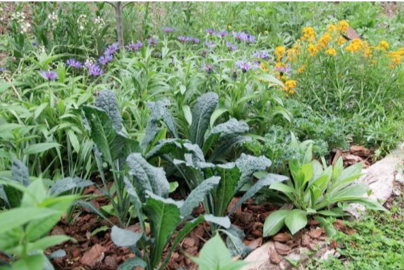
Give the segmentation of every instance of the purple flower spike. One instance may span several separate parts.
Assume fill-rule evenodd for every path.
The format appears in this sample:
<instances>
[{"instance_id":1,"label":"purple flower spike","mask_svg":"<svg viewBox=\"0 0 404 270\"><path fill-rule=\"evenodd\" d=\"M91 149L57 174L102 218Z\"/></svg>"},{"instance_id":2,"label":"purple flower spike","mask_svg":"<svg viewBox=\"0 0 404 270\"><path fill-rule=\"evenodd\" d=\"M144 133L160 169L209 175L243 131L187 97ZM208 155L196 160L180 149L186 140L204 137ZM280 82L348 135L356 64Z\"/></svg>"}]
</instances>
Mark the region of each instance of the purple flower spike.
<instances>
[{"instance_id":1,"label":"purple flower spike","mask_svg":"<svg viewBox=\"0 0 404 270\"><path fill-rule=\"evenodd\" d=\"M58 79L58 75L55 71L51 71L47 70L49 71L40 71L41 76L45 79L49 81L55 80Z\"/></svg>"},{"instance_id":2,"label":"purple flower spike","mask_svg":"<svg viewBox=\"0 0 404 270\"><path fill-rule=\"evenodd\" d=\"M89 69L89 74L93 76L99 76L103 74L104 73L103 71L98 65L94 64L90 66Z\"/></svg>"},{"instance_id":3,"label":"purple flower spike","mask_svg":"<svg viewBox=\"0 0 404 270\"><path fill-rule=\"evenodd\" d=\"M37 46L37 42L35 41L31 43L33 44L32 45L35 47Z\"/></svg>"},{"instance_id":4,"label":"purple flower spike","mask_svg":"<svg viewBox=\"0 0 404 270\"><path fill-rule=\"evenodd\" d=\"M218 33L218 37L219 36L222 38L227 37L225 36L229 35L228 31L221 31Z\"/></svg>"},{"instance_id":5,"label":"purple flower spike","mask_svg":"<svg viewBox=\"0 0 404 270\"><path fill-rule=\"evenodd\" d=\"M108 64L113 58L113 55L105 55L101 56L98 60L98 62L102 65Z\"/></svg>"},{"instance_id":6,"label":"purple flower spike","mask_svg":"<svg viewBox=\"0 0 404 270\"><path fill-rule=\"evenodd\" d=\"M192 36L188 36L187 38L186 36L186 41L189 42L193 42L194 38Z\"/></svg>"},{"instance_id":7,"label":"purple flower spike","mask_svg":"<svg viewBox=\"0 0 404 270\"><path fill-rule=\"evenodd\" d=\"M215 30L208 28L207 27L206 31L209 35L213 35L217 33Z\"/></svg>"},{"instance_id":8,"label":"purple flower spike","mask_svg":"<svg viewBox=\"0 0 404 270\"><path fill-rule=\"evenodd\" d=\"M72 58L68 60L67 59L66 64L69 66L75 68L80 68L82 67L82 63L79 61L73 58Z\"/></svg>"},{"instance_id":9,"label":"purple flower spike","mask_svg":"<svg viewBox=\"0 0 404 270\"><path fill-rule=\"evenodd\" d=\"M252 56L258 58L265 60L268 60L269 58L269 53L265 51L260 51L262 52L257 51L253 53Z\"/></svg>"},{"instance_id":10,"label":"purple flower spike","mask_svg":"<svg viewBox=\"0 0 404 270\"><path fill-rule=\"evenodd\" d=\"M166 33L170 33L174 31L174 29L169 27L164 27L163 26L162 31Z\"/></svg>"},{"instance_id":11,"label":"purple flower spike","mask_svg":"<svg viewBox=\"0 0 404 270\"><path fill-rule=\"evenodd\" d=\"M237 46L230 43L231 42L226 42L226 45L230 51L233 51L237 49Z\"/></svg>"},{"instance_id":12,"label":"purple flower spike","mask_svg":"<svg viewBox=\"0 0 404 270\"><path fill-rule=\"evenodd\" d=\"M286 64L286 66L284 67L275 67L274 70L276 70L276 71L284 73L288 76L290 76L290 75L292 71L291 65L290 64Z\"/></svg>"},{"instance_id":13,"label":"purple flower spike","mask_svg":"<svg viewBox=\"0 0 404 270\"><path fill-rule=\"evenodd\" d=\"M135 43L129 44L125 47L130 51L137 51L141 49L143 45L143 43L139 41L138 41Z\"/></svg>"},{"instance_id":14,"label":"purple flower spike","mask_svg":"<svg viewBox=\"0 0 404 270\"><path fill-rule=\"evenodd\" d=\"M199 44L200 42L199 38L193 38L192 42L195 44Z\"/></svg>"},{"instance_id":15,"label":"purple flower spike","mask_svg":"<svg viewBox=\"0 0 404 270\"><path fill-rule=\"evenodd\" d=\"M154 46L157 45L159 40L157 39L159 38L154 37L156 38L148 38L147 41L150 46Z\"/></svg>"},{"instance_id":16,"label":"purple flower spike","mask_svg":"<svg viewBox=\"0 0 404 270\"><path fill-rule=\"evenodd\" d=\"M247 40L245 40L249 43L254 43L255 41L255 36L248 34L247 35Z\"/></svg>"},{"instance_id":17,"label":"purple flower spike","mask_svg":"<svg viewBox=\"0 0 404 270\"><path fill-rule=\"evenodd\" d=\"M113 55L119 48L119 44L120 43L116 42L106 48L104 52L104 55Z\"/></svg>"},{"instance_id":18,"label":"purple flower spike","mask_svg":"<svg viewBox=\"0 0 404 270\"><path fill-rule=\"evenodd\" d=\"M0 67L0 71L1 73L5 71L5 68L4 67Z\"/></svg>"}]
</instances>

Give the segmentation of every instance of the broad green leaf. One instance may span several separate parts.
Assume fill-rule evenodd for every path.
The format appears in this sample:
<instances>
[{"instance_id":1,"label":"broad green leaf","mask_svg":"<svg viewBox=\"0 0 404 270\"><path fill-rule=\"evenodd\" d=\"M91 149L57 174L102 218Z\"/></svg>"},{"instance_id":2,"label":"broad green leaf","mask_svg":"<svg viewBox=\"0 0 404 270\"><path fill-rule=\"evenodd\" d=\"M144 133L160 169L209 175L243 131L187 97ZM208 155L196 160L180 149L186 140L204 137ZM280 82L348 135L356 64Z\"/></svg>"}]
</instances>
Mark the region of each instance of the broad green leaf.
<instances>
[{"instance_id":1,"label":"broad green leaf","mask_svg":"<svg viewBox=\"0 0 404 270\"><path fill-rule=\"evenodd\" d=\"M274 174L267 174L265 177L259 180L250 188L247 191L238 201L231 210L229 214L230 214L234 213L237 208L238 207L244 202L250 198L251 198L262 188L266 186L269 186L275 183L278 183L286 180L289 179L285 176Z\"/></svg>"},{"instance_id":2,"label":"broad green leaf","mask_svg":"<svg viewBox=\"0 0 404 270\"><path fill-rule=\"evenodd\" d=\"M359 178L362 174L362 168L363 166L362 161L361 163L357 163L348 167L349 168L344 169L339 176L332 186L332 190L335 191L343 188L350 184L355 180Z\"/></svg>"},{"instance_id":3,"label":"broad green leaf","mask_svg":"<svg viewBox=\"0 0 404 270\"><path fill-rule=\"evenodd\" d=\"M209 192L213 187L217 186L220 180L220 177L212 177L210 178L205 180L195 188L194 188L188 196L180 210L183 217L187 217L192 214L193 209L199 205L201 201L203 201L206 197Z\"/></svg>"},{"instance_id":4,"label":"broad green leaf","mask_svg":"<svg viewBox=\"0 0 404 270\"><path fill-rule=\"evenodd\" d=\"M200 252L199 257L191 257L191 261L192 260L199 265L199 270L228 269L226 270L233 269L240 269L247 264L241 261L233 261L229 251L226 247L223 241L217 233L213 238L212 238L205 244Z\"/></svg>"},{"instance_id":5,"label":"broad green leaf","mask_svg":"<svg viewBox=\"0 0 404 270\"><path fill-rule=\"evenodd\" d=\"M213 128L214 124L219 117L223 114L229 110L224 108L223 108L219 108L215 110L211 116L210 121L210 127Z\"/></svg>"},{"instance_id":6,"label":"broad green leaf","mask_svg":"<svg viewBox=\"0 0 404 270\"><path fill-rule=\"evenodd\" d=\"M159 140L157 143L145 156L146 159L149 160L154 157L159 156L166 154L168 154L176 150L177 149L181 149L183 144L190 141L185 140L173 139L165 139L163 140Z\"/></svg>"},{"instance_id":7,"label":"broad green leaf","mask_svg":"<svg viewBox=\"0 0 404 270\"><path fill-rule=\"evenodd\" d=\"M34 181L28 186L30 193L31 194L24 193L21 202L21 206L26 207L34 206L39 204L41 202L46 198L49 196L46 194L46 190L42 179L38 179ZM33 197L29 195L34 193L35 198L31 198Z\"/></svg>"},{"instance_id":8,"label":"broad green leaf","mask_svg":"<svg viewBox=\"0 0 404 270\"><path fill-rule=\"evenodd\" d=\"M38 144L33 144L26 147L23 151L25 155L36 154L45 152L48 150L55 148L62 146L61 145L57 143L36 143Z\"/></svg>"},{"instance_id":9,"label":"broad green leaf","mask_svg":"<svg viewBox=\"0 0 404 270\"><path fill-rule=\"evenodd\" d=\"M165 172L162 168L153 166L148 163L139 153L133 153L128 156L126 161L129 168L129 175L133 176L135 180L133 184L141 191L141 198L145 196L146 191L149 191L159 196L163 197L167 197L169 193L169 183L166 177Z\"/></svg>"},{"instance_id":10,"label":"broad green leaf","mask_svg":"<svg viewBox=\"0 0 404 270\"><path fill-rule=\"evenodd\" d=\"M2 212L0 214L0 234L12 229L20 226L32 220L44 218L52 215L59 212L52 209L47 209L31 207L27 207L23 208L16 208Z\"/></svg>"},{"instance_id":11,"label":"broad green leaf","mask_svg":"<svg viewBox=\"0 0 404 270\"><path fill-rule=\"evenodd\" d=\"M184 116L186 120L189 125L192 125L192 115L190 107L188 105L184 105L182 108L184 115Z\"/></svg>"},{"instance_id":12,"label":"broad green leaf","mask_svg":"<svg viewBox=\"0 0 404 270\"><path fill-rule=\"evenodd\" d=\"M285 219L288 214L291 210L279 210L272 212L266 219L264 223L263 230L263 236L266 237L274 235L285 225Z\"/></svg>"},{"instance_id":13,"label":"broad green leaf","mask_svg":"<svg viewBox=\"0 0 404 270\"><path fill-rule=\"evenodd\" d=\"M44 258L42 254L38 254L34 255L30 255L27 257L23 259L21 259L11 265L11 267L1 267L0 270L6 269L9 270L42 270L43 268L44 262Z\"/></svg>"},{"instance_id":14,"label":"broad green leaf","mask_svg":"<svg viewBox=\"0 0 404 270\"><path fill-rule=\"evenodd\" d=\"M241 258L243 258L247 256L252 250L250 247L245 245L243 241L245 237L245 236L244 232L240 229L232 225L229 229L225 230L219 230L222 232L227 235L226 242L227 248L228 248L230 252L232 257L241 256Z\"/></svg>"},{"instance_id":15,"label":"broad green leaf","mask_svg":"<svg viewBox=\"0 0 404 270\"><path fill-rule=\"evenodd\" d=\"M122 155L122 150L124 146L127 139L125 135L121 132L116 130L113 125L112 121L106 112L97 108L89 106L84 106L83 109L87 120L91 128L91 137L97 147L99 151L102 155L102 159L112 166L115 160Z\"/></svg>"},{"instance_id":16,"label":"broad green leaf","mask_svg":"<svg viewBox=\"0 0 404 270\"><path fill-rule=\"evenodd\" d=\"M254 174L255 173L259 171L264 171L269 167L270 167L272 163L269 159L264 156L259 156L259 157L248 155L242 153L239 158L235 161L237 167L241 172L242 173L236 189L237 192L242 186L243 186L250 181L251 181Z\"/></svg>"},{"instance_id":17,"label":"broad green leaf","mask_svg":"<svg viewBox=\"0 0 404 270\"><path fill-rule=\"evenodd\" d=\"M111 239L114 243L116 245L122 247L127 247L134 246L139 241L142 236L142 234L133 232L125 229L122 229L116 226L113 226L111 232Z\"/></svg>"},{"instance_id":18,"label":"broad green leaf","mask_svg":"<svg viewBox=\"0 0 404 270\"><path fill-rule=\"evenodd\" d=\"M75 241L75 239L65 235L51 235L53 236L48 236L38 240L36 242L30 243L29 242L27 252L30 252L38 250L44 251L49 248L59 244L63 242L71 240Z\"/></svg>"},{"instance_id":19,"label":"broad green leaf","mask_svg":"<svg viewBox=\"0 0 404 270\"><path fill-rule=\"evenodd\" d=\"M181 220L180 214L180 210L176 204L171 203L167 203L167 201L160 197L155 195L151 196L149 192L149 197L147 198L145 207L144 207L146 215L149 219L150 223L151 236L154 240L153 248L151 249L150 262L153 269L158 265L162 257L162 254L165 247L170 239L171 235L175 231Z\"/></svg>"},{"instance_id":20,"label":"broad green leaf","mask_svg":"<svg viewBox=\"0 0 404 270\"><path fill-rule=\"evenodd\" d=\"M217 216L224 216L228 206L231 200L234 196L236 192L236 188L241 175L241 173L238 168L234 167L235 168L228 169L220 168L216 168L221 178L217 188L212 196L214 201L214 206L213 213Z\"/></svg>"},{"instance_id":21,"label":"broad green leaf","mask_svg":"<svg viewBox=\"0 0 404 270\"><path fill-rule=\"evenodd\" d=\"M138 267L145 269L146 269L147 265L141 258L135 257L134 258L130 258L128 259L123 263L119 266L117 270L132 270Z\"/></svg>"},{"instance_id":22,"label":"broad green leaf","mask_svg":"<svg viewBox=\"0 0 404 270\"><path fill-rule=\"evenodd\" d=\"M150 118L147 124L144 138L140 146L144 149L148 144L154 140L160 129L160 121L164 122L168 129L173 135L176 138L178 138L178 135L174 119L169 111L166 106L167 106L171 103L167 99L154 102L148 102L147 105L151 110Z\"/></svg>"},{"instance_id":23,"label":"broad green leaf","mask_svg":"<svg viewBox=\"0 0 404 270\"><path fill-rule=\"evenodd\" d=\"M307 214L306 212L299 209L292 209L294 210L290 210L285 218L285 223L292 235L293 235L307 225Z\"/></svg>"},{"instance_id":24,"label":"broad green leaf","mask_svg":"<svg viewBox=\"0 0 404 270\"><path fill-rule=\"evenodd\" d=\"M231 223L230 219L226 216L224 217L220 217L214 216L210 214L205 214L204 217L205 221L209 222L214 223L227 229L228 228L231 226Z\"/></svg>"},{"instance_id":25,"label":"broad green leaf","mask_svg":"<svg viewBox=\"0 0 404 270\"><path fill-rule=\"evenodd\" d=\"M121 131L122 127L122 119L118 106L116 99L115 93L111 91L107 90L103 90L98 93L98 97L96 99L94 103L96 107L106 112L110 119L111 119L113 128L117 131Z\"/></svg>"},{"instance_id":26,"label":"broad green leaf","mask_svg":"<svg viewBox=\"0 0 404 270\"><path fill-rule=\"evenodd\" d=\"M291 187L285 184L281 183L277 182L279 183L275 183L270 186L270 189L276 190L280 191L284 193L292 193L290 194L294 193L294 189Z\"/></svg>"},{"instance_id":27,"label":"broad green leaf","mask_svg":"<svg viewBox=\"0 0 404 270\"><path fill-rule=\"evenodd\" d=\"M58 179L49 190L49 194L56 196L57 195L61 194L74 188L81 188L89 186L93 184L93 182L89 180L84 180L80 178L76 177L74 178L69 177L59 180Z\"/></svg>"},{"instance_id":28,"label":"broad green leaf","mask_svg":"<svg viewBox=\"0 0 404 270\"><path fill-rule=\"evenodd\" d=\"M203 146L204 138L206 132L209 126L211 116L216 108L218 101L218 94L211 92L202 95L197 99L196 103L192 109L192 124L190 128L191 134L191 141L197 144L201 147Z\"/></svg>"}]
</instances>

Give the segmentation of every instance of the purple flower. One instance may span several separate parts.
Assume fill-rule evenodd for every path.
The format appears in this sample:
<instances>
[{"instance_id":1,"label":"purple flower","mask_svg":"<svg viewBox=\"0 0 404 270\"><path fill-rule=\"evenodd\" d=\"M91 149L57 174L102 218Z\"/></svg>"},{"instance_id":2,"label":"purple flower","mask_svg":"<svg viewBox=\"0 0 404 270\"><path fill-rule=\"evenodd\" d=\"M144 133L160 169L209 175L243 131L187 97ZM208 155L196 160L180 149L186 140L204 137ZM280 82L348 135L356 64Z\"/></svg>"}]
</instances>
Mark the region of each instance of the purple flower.
<instances>
[{"instance_id":1,"label":"purple flower","mask_svg":"<svg viewBox=\"0 0 404 270\"><path fill-rule=\"evenodd\" d=\"M200 42L199 38L193 38L192 42L195 44L199 44Z\"/></svg>"},{"instance_id":2,"label":"purple flower","mask_svg":"<svg viewBox=\"0 0 404 270\"><path fill-rule=\"evenodd\" d=\"M37 46L37 42L35 41L31 43L33 44L32 45L35 47Z\"/></svg>"},{"instance_id":3,"label":"purple flower","mask_svg":"<svg viewBox=\"0 0 404 270\"><path fill-rule=\"evenodd\" d=\"M147 41L150 46L154 46L158 44L158 40L159 41L157 37L153 37L155 38L148 38Z\"/></svg>"},{"instance_id":4,"label":"purple flower","mask_svg":"<svg viewBox=\"0 0 404 270\"><path fill-rule=\"evenodd\" d=\"M209 64L206 64L204 67L204 68L208 74L211 74L213 70L213 66Z\"/></svg>"},{"instance_id":5,"label":"purple flower","mask_svg":"<svg viewBox=\"0 0 404 270\"><path fill-rule=\"evenodd\" d=\"M255 41L255 36L248 34L247 35L247 40L245 40L249 43L254 43Z\"/></svg>"},{"instance_id":6,"label":"purple flower","mask_svg":"<svg viewBox=\"0 0 404 270\"><path fill-rule=\"evenodd\" d=\"M169 27L164 27L163 26L162 31L166 33L170 33L174 31L174 29Z\"/></svg>"},{"instance_id":7,"label":"purple flower","mask_svg":"<svg viewBox=\"0 0 404 270\"><path fill-rule=\"evenodd\" d=\"M79 61L73 58L72 58L68 60L67 59L66 64L69 66L75 68L80 68L82 67L82 63Z\"/></svg>"},{"instance_id":8,"label":"purple flower","mask_svg":"<svg viewBox=\"0 0 404 270\"><path fill-rule=\"evenodd\" d=\"M292 69L290 64L286 64L286 66L284 67L276 67L273 69L281 73L284 73L288 76L292 75L291 74Z\"/></svg>"},{"instance_id":9,"label":"purple flower","mask_svg":"<svg viewBox=\"0 0 404 270\"><path fill-rule=\"evenodd\" d=\"M184 36L178 36L178 40L183 43L185 43L187 40L188 39Z\"/></svg>"},{"instance_id":10,"label":"purple flower","mask_svg":"<svg viewBox=\"0 0 404 270\"><path fill-rule=\"evenodd\" d=\"M108 54L101 56L98 60L98 62L102 65L104 65L108 63L113 59L113 55L106 55Z\"/></svg>"},{"instance_id":11,"label":"purple flower","mask_svg":"<svg viewBox=\"0 0 404 270\"><path fill-rule=\"evenodd\" d=\"M226 37L229 33L227 32L229 31L221 31L218 33L218 37L219 36L222 38Z\"/></svg>"},{"instance_id":12,"label":"purple flower","mask_svg":"<svg viewBox=\"0 0 404 270\"><path fill-rule=\"evenodd\" d=\"M230 51L233 51L237 49L237 46L230 43L231 42L226 42L226 45Z\"/></svg>"},{"instance_id":13,"label":"purple flower","mask_svg":"<svg viewBox=\"0 0 404 270\"><path fill-rule=\"evenodd\" d=\"M201 55L202 57L206 57L207 53L207 51L206 50L202 50L202 54Z\"/></svg>"},{"instance_id":14,"label":"purple flower","mask_svg":"<svg viewBox=\"0 0 404 270\"><path fill-rule=\"evenodd\" d=\"M205 43L205 47L206 46L208 47L210 52L212 52L215 48L216 44L212 41L205 41L204 45Z\"/></svg>"},{"instance_id":15,"label":"purple flower","mask_svg":"<svg viewBox=\"0 0 404 270\"><path fill-rule=\"evenodd\" d=\"M102 69L96 64L92 64L89 68L89 74L93 76L99 76L103 74L104 73Z\"/></svg>"},{"instance_id":16,"label":"purple flower","mask_svg":"<svg viewBox=\"0 0 404 270\"><path fill-rule=\"evenodd\" d=\"M91 62L89 59L87 59L84 64L85 67L90 68L92 66L93 66L92 60Z\"/></svg>"},{"instance_id":17,"label":"purple flower","mask_svg":"<svg viewBox=\"0 0 404 270\"><path fill-rule=\"evenodd\" d=\"M208 28L207 27L206 32L210 35L212 35L217 33L215 30Z\"/></svg>"},{"instance_id":18,"label":"purple flower","mask_svg":"<svg viewBox=\"0 0 404 270\"><path fill-rule=\"evenodd\" d=\"M193 42L194 38L192 36L188 36L187 38L186 36L186 41L189 42Z\"/></svg>"},{"instance_id":19,"label":"purple flower","mask_svg":"<svg viewBox=\"0 0 404 270\"><path fill-rule=\"evenodd\" d=\"M106 48L104 52L104 55L113 55L119 48L119 44L120 43L116 42Z\"/></svg>"},{"instance_id":20,"label":"purple flower","mask_svg":"<svg viewBox=\"0 0 404 270\"><path fill-rule=\"evenodd\" d=\"M263 51L259 52L260 51L255 51L252 55L253 57L258 58L265 60L268 60L269 58L269 53L267 51Z\"/></svg>"},{"instance_id":21,"label":"purple flower","mask_svg":"<svg viewBox=\"0 0 404 270\"><path fill-rule=\"evenodd\" d=\"M5 70L5 68L4 67L0 67L0 72L4 72Z\"/></svg>"},{"instance_id":22,"label":"purple flower","mask_svg":"<svg viewBox=\"0 0 404 270\"><path fill-rule=\"evenodd\" d=\"M234 38L239 41L247 41L248 39L247 34L244 32L234 32L232 33Z\"/></svg>"},{"instance_id":23,"label":"purple flower","mask_svg":"<svg viewBox=\"0 0 404 270\"><path fill-rule=\"evenodd\" d=\"M40 71L40 75L45 79L49 81L55 80L58 79L58 74L54 71L42 71L44 70Z\"/></svg>"},{"instance_id":24,"label":"purple flower","mask_svg":"<svg viewBox=\"0 0 404 270\"><path fill-rule=\"evenodd\" d=\"M244 73L250 70L250 69L254 69L258 67L254 64L252 64L246 61L237 61L236 64L240 69L241 67L242 72Z\"/></svg>"},{"instance_id":25,"label":"purple flower","mask_svg":"<svg viewBox=\"0 0 404 270\"><path fill-rule=\"evenodd\" d=\"M130 51L136 51L140 50L140 49L143 45L143 43L139 41L138 41L135 43L129 44L125 47Z\"/></svg>"}]
</instances>

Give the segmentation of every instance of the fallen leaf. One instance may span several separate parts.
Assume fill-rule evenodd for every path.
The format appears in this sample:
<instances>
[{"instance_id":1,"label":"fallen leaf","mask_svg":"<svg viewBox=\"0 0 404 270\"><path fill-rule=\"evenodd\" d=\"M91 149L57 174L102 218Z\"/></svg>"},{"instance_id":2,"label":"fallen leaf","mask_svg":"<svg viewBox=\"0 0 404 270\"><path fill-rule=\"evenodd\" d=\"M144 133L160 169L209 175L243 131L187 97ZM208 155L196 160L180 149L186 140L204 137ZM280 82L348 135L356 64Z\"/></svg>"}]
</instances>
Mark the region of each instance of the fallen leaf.
<instances>
[{"instance_id":1,"label":"fallen leaf","mask_svg":"<svg viewBox=\"0 0 404 270\"><path fill-rule=\"evenodd\" d=\"M278 264L282 261L281 260L278 254L275 250L276 249L270 248L269 252L270 262L274 264Z\"/></svg>"},{"instance_id":2,"label":"fallen leaf","mask_svg":"<svg viewBox=\"0 0 404 270\"><path fill-rule=\"evenodd\" d=\"M96 244L89 250L85 252L83 256L80 260L81 263L87 265L91 267L93 267L95 266L97 262L102 261L102 260L104 257L104 253L106 250L107 249L98 244Z\"/></svg>"},{"instance_id":3,"label":"fallen leaf","mask_svg":"<svg viewBox=\"0 0 404 270\"><path fill-rule=\"evenodd\" d=\"M257 238L249 242L248 245L250 248L254 250L255 249L262 245L262 241L263 241L262 237L258 238Z\"/></svg>"},{"instance_id":4,"label":"fallen leaf","mask_svg":"<svg viewBox=\"0 0 404 270\"><path fill-rule=\"evenodd\" d=\"M304 234L301 239L301 242L302 246L307 247L310 243L310 236L308 234Z\"/></svg>"},{"instance_id":5,"label":"fallen leaf","mask_svg":"<svg viewBox=\"0 0 404 270\"><path fill-rule=\"evenodd\" d=\"M275 242L275 248L277 252L281 255L286 255L290 253L291 249L290 247L286 245L279 242Z\"/></svg>"},{"instance_id":6,"label":"fallen leaf","mask_svg":"<svg viewBox=\"0 0 404 270\"><path fill-rule=\"evenodd\" d=\"M311 229L309 233L309 236L312 238L317 239L322 235L323 231L323 229L321 228L317 228L315 229Z\"/></svg>"},{"instance_id":7,"label":"fallen leaf","mask_svg":"<svg viewBox=\"0 0 404 270\"><path fill-rule=\"evenodd\" d=\"M287 242L287 241L292 239L292 236L286 233L279 233L274 236L273 235L273 240L275 241L284 243Z\"/></svg>"}]
</instances>

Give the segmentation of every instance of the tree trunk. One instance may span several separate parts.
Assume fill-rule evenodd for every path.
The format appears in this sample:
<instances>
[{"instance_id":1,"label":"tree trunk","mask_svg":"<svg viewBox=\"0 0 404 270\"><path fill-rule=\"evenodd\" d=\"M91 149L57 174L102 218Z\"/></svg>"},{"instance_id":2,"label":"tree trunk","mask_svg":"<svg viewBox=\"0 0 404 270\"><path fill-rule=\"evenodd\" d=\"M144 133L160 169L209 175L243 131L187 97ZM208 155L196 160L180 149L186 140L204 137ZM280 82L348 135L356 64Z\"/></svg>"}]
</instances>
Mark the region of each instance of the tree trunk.
<instances>
[{"instance_id":1,"label":"tree trunk","mask_svg":"<svg viewBox=\"0 0 404 270\"><path fill-rule=\"evenodd\" d=\"M124 48L123 30L122 21L122 2L115 2L114 8L115 6L116 22L116 27L118 39L119 47L120 50L123 50Z\"/></svg>"}]
</instances>

